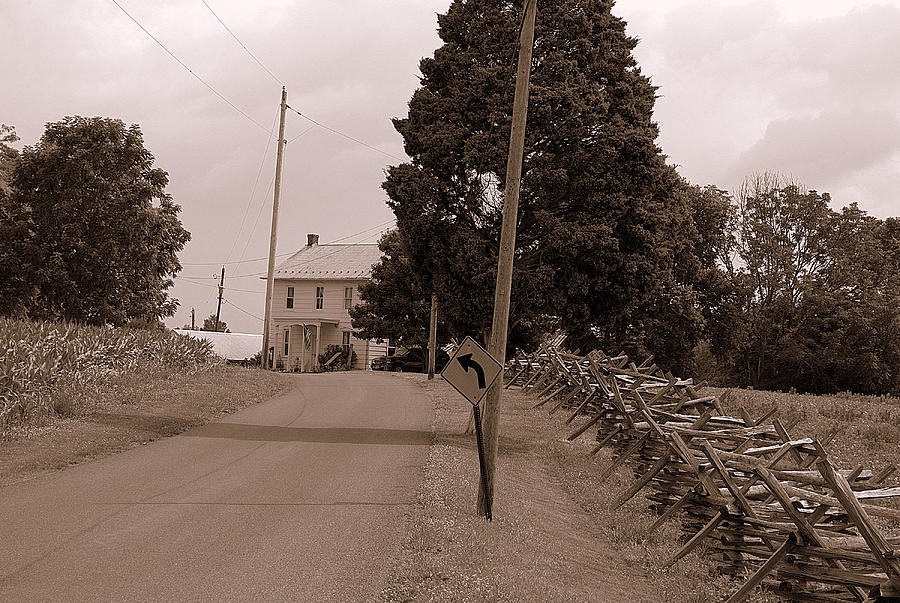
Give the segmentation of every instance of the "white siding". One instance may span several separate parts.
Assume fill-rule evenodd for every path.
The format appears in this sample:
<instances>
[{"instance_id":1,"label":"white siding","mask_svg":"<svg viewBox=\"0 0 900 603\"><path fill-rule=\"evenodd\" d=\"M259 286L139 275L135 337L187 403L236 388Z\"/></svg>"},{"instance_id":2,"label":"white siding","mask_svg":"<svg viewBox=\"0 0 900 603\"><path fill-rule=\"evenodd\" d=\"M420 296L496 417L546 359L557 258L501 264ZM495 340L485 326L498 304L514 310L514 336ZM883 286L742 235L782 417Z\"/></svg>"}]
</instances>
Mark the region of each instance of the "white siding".
<instances>
[{"instance_id":1,"label":"white siding","mask_svg":"<svg viewBox=\"0 0 900 603\"><path fill-rule=\"evenodd\" d=\"M359 286L363 281L358 279L350 280L313 280L275 279L273 292L272 329L274 345L277 359L282 358L284 349L283 344L284 331L288 325L319 321L337 321L337 325L323 323L320 336L319 349L323 353L328 345L342 345L342 332L352 330L349 312L344 306L345 287L353 287L353 305L359 302ZM357 355L357 361L353 368L368 369L371 359L375 356L384 354L385 344L381 344L380 351L373 353L370 349L370 342L353 337L351 332L351 342ZM295 326L290 349L290 357L299 356L299 341L301 329ZM316 309L316 287L324 287L324 303L322 309ZM289 286L294 288L293 309L286 308L287 290ZM315 355L315 340L307 354L308 359ZM313 339L317 331L313 328Z\"/></svg>"}]
</instances>

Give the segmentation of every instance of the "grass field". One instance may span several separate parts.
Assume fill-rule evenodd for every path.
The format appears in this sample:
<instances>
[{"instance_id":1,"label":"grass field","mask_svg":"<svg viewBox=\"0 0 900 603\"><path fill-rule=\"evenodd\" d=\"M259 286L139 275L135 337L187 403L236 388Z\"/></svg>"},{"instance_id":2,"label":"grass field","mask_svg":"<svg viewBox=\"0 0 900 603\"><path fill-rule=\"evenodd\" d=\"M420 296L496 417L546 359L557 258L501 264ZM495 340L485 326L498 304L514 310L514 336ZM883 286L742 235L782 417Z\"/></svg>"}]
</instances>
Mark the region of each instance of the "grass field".
<instances>
[{"instance_id":1,"label":"grass field","mask_svg":"<svg viewBox=\"0 0 900 603\"><path fill-rule=\"evenodd\" d=\"M900 468L900 398L855 395L850 393L828 396L815 396L753 390L734 389L725 401L725 411L739 417L739 407L746 409L752 417L758 417L774 406L778 409L778 416L786 426L794 425L788 430L794 439L809 437L823 441L833 430L835 434L833 442L826 447L832 459L845 468L853 468L859 464L876 472L890 464ZM717 393L724 391L713 389Z\"/></svg>"}]
</instances>

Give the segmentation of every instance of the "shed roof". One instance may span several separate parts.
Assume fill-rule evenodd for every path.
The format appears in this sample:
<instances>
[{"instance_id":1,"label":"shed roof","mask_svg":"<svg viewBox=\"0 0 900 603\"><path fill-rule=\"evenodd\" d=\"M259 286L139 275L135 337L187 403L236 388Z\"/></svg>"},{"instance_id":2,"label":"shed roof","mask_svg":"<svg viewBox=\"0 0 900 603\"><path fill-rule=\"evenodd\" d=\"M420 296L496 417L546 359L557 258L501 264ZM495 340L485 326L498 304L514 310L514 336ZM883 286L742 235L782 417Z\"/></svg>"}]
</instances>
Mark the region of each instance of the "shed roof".
<instances>
[{"instance_id":1,"label":"shed roof","mask_svg":"<svg viewBox=\"0 0 900 603\"><path fill-rule=\"evenodd\" d=\"M317 280L334 279L338 280L353 279L368 279L371 275L372 265L380 260L381 252L376 244L329 244L305 246L275 267L274 278L289 279L313 279Z\"/></svg>"}]
</instances>

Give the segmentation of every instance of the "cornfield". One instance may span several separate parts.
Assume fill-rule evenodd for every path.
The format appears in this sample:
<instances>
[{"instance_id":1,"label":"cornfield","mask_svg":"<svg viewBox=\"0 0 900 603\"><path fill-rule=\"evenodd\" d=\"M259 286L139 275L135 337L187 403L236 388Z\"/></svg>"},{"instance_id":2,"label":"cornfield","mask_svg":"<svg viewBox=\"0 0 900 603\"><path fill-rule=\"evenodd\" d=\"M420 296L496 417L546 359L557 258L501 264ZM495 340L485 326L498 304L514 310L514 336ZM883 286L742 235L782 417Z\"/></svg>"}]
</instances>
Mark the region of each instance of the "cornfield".
<instances>
[{"instance_id":1,"label":"cornfield","mask_svg":"<svg viewBox=\"0 0 900 603\"><path fill-rule=\"evenodd\" d=\"M199 371L220 362L208 341L200 341L168 331L155 331L120 328L94 327L52 322L38 322L0 317L0 435L4 434L10 426L27 423L36 417L50 414L54 408L52 399L64 389L70 390L99 383L143 369L159 368L184 373Z\"/></svg>"}]
</instances>

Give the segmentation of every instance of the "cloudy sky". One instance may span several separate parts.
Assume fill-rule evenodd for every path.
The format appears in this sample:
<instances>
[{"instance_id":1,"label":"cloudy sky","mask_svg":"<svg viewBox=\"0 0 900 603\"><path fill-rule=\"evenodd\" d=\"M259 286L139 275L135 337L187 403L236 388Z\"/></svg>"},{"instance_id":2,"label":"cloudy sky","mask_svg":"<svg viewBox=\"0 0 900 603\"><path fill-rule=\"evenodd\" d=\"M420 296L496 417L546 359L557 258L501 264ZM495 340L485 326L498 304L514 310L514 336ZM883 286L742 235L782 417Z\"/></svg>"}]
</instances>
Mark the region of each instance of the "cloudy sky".
<instances>
[{"instance_id":1,"label":"cloudy sky","mask_svg":"<svg viewBox=\"0 0 900 603\"><path fill-rule=\"evenodd\" d=\"M322 242L374 242L392 219L380 187L385 167L406 156L389 119L405 114L407 102L418 83L418 61L439 46L435 14L445 12L450 0L259 0L250 3L231 0L0 0L1 122L16 126L22 145L37 142L46 123L68 115L109 116L140 125L157 165L170 173L169 191L183 208L181 219L194 238L181 255L184 268L172 292L182 303L170 326L188 323L193 307L199 320L215 311L215 276L227 261L224 318L233 331L260 332L262 322L265 261L271 216L275 128L281 85L288 87L288 104L325 127L289 112L277 253L286 254L304 245L306 232L320 233ZM749 0L621 0L613 11L628 22L628 32L641 40L635 54L643 70L660 89L656 109L661 148L689 181L734 190L746 174L776 169L818 190L831 192L837 206L854 202L878 217L900 215L900 52L900 0ZM182 62L182 66L135 23L135 19ZM243 49L222 22L246 45Z\"/></svg>"}]
</instances>

